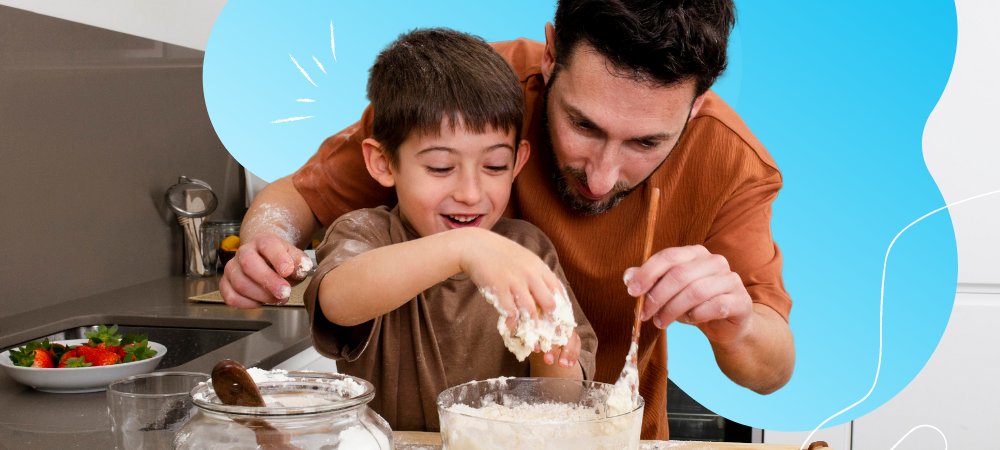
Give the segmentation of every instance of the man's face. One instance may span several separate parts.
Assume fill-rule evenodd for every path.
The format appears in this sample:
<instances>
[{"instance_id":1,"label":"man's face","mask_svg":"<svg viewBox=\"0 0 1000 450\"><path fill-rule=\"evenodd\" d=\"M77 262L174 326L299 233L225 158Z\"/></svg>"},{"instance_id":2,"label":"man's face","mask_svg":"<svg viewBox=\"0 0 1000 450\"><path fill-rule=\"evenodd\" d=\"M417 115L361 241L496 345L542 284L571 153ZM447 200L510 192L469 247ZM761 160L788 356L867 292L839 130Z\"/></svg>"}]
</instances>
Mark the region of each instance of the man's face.
<instances>
[{"instance_id":1,"label":"man's face","mask_svg":"<svg viewBox=\"0 0 1000 450\"><path fill-rule=\"evenodd\" d=\"M526 159L530 150L525 141L515 158L514 146L517 142L514 131L488 131L484 133L470 133L460 124L453 129L445 119L438 135L426 133L413 133L399 148L397 165L391 169L392 183L396 188L401 215L404 221L418 236L426 236L453 229L467 227L492 228L506 208L514 178Z\"/></svg>"},{"instance_id":2,"label":"man's face","mask_svg":"<svg viewBox=\"0 0 1000 450\"><path fill-rule=\"evenodd\" d=\"M543 69L547 84L545 95L545 121L556 170L553 175L564 201L573 208L593 214L609 210L646 180L665 160L677 143L693 110L695 87L693 80L666 87L643 81L637 81L617 72L604 57L583 42L574 50L568 64L547 72Z\"/></svg>"}]
</instances>

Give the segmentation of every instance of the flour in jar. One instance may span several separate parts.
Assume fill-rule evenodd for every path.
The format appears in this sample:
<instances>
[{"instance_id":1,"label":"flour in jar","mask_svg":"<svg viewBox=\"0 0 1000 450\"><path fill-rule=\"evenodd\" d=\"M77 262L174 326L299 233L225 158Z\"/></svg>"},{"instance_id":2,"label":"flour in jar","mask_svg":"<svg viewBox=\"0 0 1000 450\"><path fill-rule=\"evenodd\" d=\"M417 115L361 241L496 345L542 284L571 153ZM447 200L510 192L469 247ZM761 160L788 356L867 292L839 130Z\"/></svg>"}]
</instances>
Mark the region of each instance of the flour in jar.
<instances>
[{"instance_id":1,"label":"flour in jar","mask_svg":"<svg viewBox=\"0 0 1000 450\"><path fill-rule=\"evenodd\" d=\"M558 347L566 345L577 325L573 313L572 305L567 296L563 286L552 293L556 307L550 316L539 316L537 320L532 320L529 311L525 310L518 311L516 328L512 331L507 325L506 320L508 316L507 311L503 309L497 297L490 287L481 287L479 291L489 303L495 307L500 314L497 325L497 329L502 337L506 347L521 361L533 352L537 343L543 352L548 352L554 347Z\"/></svg>"}]
</instances>

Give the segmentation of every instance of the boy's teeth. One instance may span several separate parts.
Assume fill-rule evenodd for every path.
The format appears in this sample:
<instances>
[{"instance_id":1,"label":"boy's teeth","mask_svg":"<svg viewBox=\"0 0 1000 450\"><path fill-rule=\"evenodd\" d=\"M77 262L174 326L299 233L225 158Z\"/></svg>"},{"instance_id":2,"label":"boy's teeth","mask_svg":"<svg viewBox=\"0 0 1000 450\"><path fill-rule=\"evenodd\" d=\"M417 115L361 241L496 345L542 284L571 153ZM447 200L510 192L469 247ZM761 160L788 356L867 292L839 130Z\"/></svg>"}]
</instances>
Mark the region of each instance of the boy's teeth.
<instances>
[{"instance_id":1,"label":"boy's teeth","mask_svg":"<svg viewBox=\"0 0 1000 450\"><path fill-rule=\"evenodd\" d=\"M448 215L448 217L458 222L467 223L472 221L476 219L478 216L458 216Z\"/></svg>"}]
</instances>

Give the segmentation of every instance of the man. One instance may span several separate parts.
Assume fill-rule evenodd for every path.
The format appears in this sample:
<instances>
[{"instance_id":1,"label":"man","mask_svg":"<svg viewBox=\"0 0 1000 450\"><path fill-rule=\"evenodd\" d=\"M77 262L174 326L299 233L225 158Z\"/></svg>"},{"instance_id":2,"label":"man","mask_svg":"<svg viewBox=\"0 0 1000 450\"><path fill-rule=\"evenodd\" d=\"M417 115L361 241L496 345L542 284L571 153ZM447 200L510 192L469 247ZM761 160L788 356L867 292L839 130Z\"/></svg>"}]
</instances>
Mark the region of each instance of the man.
<instances>
[{"instance_id":1,"label":"man","mask_svg":"<svg viewBox=\"0 0 1000 450\"><path fill-rule=\"evenodd\" d=\"M640 353L640 392L646 400L642 437L646 439L668 438L665 412L667 379L665 327L676 321L698 327L710 341L719 367L734 382L765 395L786 384L794 366L794 341L787 323L791 302L781 280L781 255L770 234L771 204L781 186L781 176L772 158L730 107L708 89L725 68L727 39L736 19L731 0L665 1L561 0L553 24L545 24L546 44L523 40L492 44L513 66L526 93L525 137L537 151L517 178L505 215L527 220L542 229L554 243L568 280L599 339L596 381L615 382L629 346L634 298L647 293ZM371 108L358 123L325 141L316 155L294 175L274 182L258 195L244 220L243 241L235 260L227 265L219 288L228 304L241 308L288 301L289 281L303 277L300 249L319 226L355 209L395 203L392 192L374 183L365 171L360 142L371 136ZM653 186L662 190L653 257L640 265L648 198Z\"/></svg>"}]
</instances>

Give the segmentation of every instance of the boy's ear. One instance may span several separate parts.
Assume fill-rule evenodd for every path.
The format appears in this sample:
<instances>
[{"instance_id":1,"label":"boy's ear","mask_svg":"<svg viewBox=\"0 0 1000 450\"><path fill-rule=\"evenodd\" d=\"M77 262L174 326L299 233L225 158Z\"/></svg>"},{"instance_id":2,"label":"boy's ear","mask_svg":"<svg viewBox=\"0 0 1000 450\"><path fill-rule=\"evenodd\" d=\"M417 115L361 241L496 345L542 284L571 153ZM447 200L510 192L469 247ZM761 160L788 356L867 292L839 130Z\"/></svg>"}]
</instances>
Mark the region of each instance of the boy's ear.
<instances>
[{"instance_id":1,"label":"boy's ear","mask_svg":"<svg viewBox=\"0 0 1000 450\"><path fill-rule=\"evenodd\" d=\"M382 145L374 139L369 138L362 141L362 149L365 162L367 169L372 177L384 187L391 187L395 185L394 175L392 171L392 166L382 149Z\"/></svg>"},{"instance_id":2,"label":"boy's ear","mask_svg":"<svg viewBox=\"0 0 1000 450\"><path fill-rule=\"evenodd\" d=\"M526 140L521 140L519 144L513 171L514 177L516 177L527 161L530 155L530 143Z\"/></svg>"}]
</instances>

